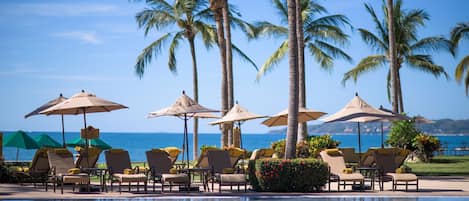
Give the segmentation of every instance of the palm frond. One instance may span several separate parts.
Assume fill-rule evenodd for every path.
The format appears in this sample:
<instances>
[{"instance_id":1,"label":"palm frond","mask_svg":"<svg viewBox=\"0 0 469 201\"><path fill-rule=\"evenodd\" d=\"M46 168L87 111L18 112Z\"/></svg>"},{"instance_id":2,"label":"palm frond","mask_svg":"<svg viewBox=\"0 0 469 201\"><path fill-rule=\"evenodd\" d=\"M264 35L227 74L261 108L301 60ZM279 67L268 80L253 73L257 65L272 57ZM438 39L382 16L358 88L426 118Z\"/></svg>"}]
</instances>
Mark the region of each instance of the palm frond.
<instances>
[{"instance_id":1,"label":"palm frond","mask_svg":"<svg viewBox=\"0 0 469 201\"><path fill-rule=\"evenodd\" d=\"M209 49L215 44L217 43L216 34L216 29L208 24L204 23L200 21L195 21L194 24L195 30L196 30L201 34L202 38L202 40L206 48Z\"/></svg>"},{"instance_id":2,"label":"palm frond","mask_svg":"<svg viewBox=\"0 0 469 201\"><path fill-rule=\"evenodd\" d=\"M367 11L372 17L372 19L375 25L376 30L377 28L378 33L381 37L382 38L386 40L385 42L387 43L387 32L388 34L386 23L382 23L377 16L375 11L371 5L369 4L365 4L365 7Z\"/></svg>"},{"instance_id":3,"label":"palm frond","mask_svg":"<svg viewBox=\"0 0 469 201\"><path fill-rule=\"evenodd\" d=\"M316 46L323 50L325 53L326 51L328 55L332 55L330 56L335 59L338 58L343 59L349 62L352 62L352 58L345 52L339 48L335 46L330 44L323 41L317 41L319 40L315 41Z\"/></svg>"},{"instance_id":4,"label":"palm frond","mask_svg":"<svg viewBox=\"0 0 469 201\"><path fill-rule=\"evenodd\" d=\"M378 52L387 52L388 50L388 44L386 41L380 40L382 39L369 31L368 30L359 28L358 30L363 40L374 49Z\"/></svg>"},{"instance_id":5,"label":"palm frond","mask_svg":"<svg viewBox=\"0 0 469 201\"><path fill-rule=\"evenodd\" d=\"M313 43L308 43L306 45L311 55L312 56L313 56L316 62L318 62L322 69L330 70L333 66L333 57L326 52L320 47Z\"/></svg>"},{"instance_id":6,"label":"palm frond","mask_svg":"<svg viewBox=\"0 0 469 201\"><path fill-rule=\"evenodd\" d=\"M173 6L164 0L146 0L146 3L150 5L155 9L160 10L165 10L169 11L173 10Z\"/></svg>"},{"instance_id":7,"label":"palm frond","mask_svg":"<svg viewBox=\"0 0 469 201\"><path fill-rule=\"evenodd\" d=\"M456 67L455 74L455 78L459 83L462 79L462 77L466 71L469 72L469 55L467 55L460 61ZM467 80L467 76L466 74L466 78ZM467 88L467 85L466 86Z\"/></svg>"},{"instance_id":8,"label":"palm frond","mask_svg":"<svg viewBox=\"0 0 469 201\"><path fill-rule=\"evenodd\" d=\"M331 15L325 16L315 19L311 20L311 18L307 20L309 20L310 21L305 21L306 26L305 27L323 24L325 25L344 26L346 25L351 26L349 19L344 15L337 14L335 15Z\"/></svg>"},{"instance_id":9,"label":"palm frond","mask_svg":"<svg viewBox=\"0 0 469 201\"><path fill-rule=\"evenodd\" d=\"M167 33L155 41L145 48L144 49L140 55L138 55L136 63L134 67L135 69L136 74L141 78L143 77L145 70L146 66L151 62L153 55L156 57L161 51L166 41L170 38L172 34L171 33Z\"/></svg>"},{"instance_id":10,"label":"palm frond","mask_svg":"<svg viewBox=\"0 0 469 201\"><path fill-rule=\"evenodd\" d=\"M287 23L288 21L288 12L285 0L272 0L272 2L279 15L281 18L281 22L283 23Z\"/></svg>"},{"instance_id":11,"label":"palm frond","mask_svg":"<svg viewBox=\"0 0 469 201\"><path fill-rule=\"evenodd\" d=\"M357 82L358 77L363 74L374 70L385 65L387 63L386 56L384 55L372 55L362 59L357 66L356 66L351 70L344 74L344 77L341 83L345 85L346 81L352 78L354 82Z\"/></svg>"},{"instance_id":12,"label":"palm frond","mask_svg":"<svg viewBox=\"0 0 469 201\"><path fill-rule=\"evenodd\" d=\"M170 46L168 50L168 66L171 72L172 72L176 74L177 72L176 66L177 62L175 55L175 52L179 45L180 40L183 39L184 33L184 31L179 31L181 32L176 33L172 39Z\"/></svg>"},{"instance_id":13,"label":"palm frond","mask_svg":"<svg viewBox=\"0 0 469 201\"><path fill-rule=\"evenodd\" d=\"M453 28L450 35L451 39L450 39L454 46L453 52L454 51L455 51L458 46L459 42L462 38L466 38L469 39L469 22L465 22L467 23L461 23L457 24L457 26Z\"/></svg>"},{"instance_id":14,"label":"palm frond","mask_svg":"<svg viewBox=\"0 0 469 201\"><path fill-rule=\"evenodd\" d=\"M285 40L280 46L268 59L261 67L257 74L257 78L256 79L258 80L268 72L272 70L284 57L287 54L288 50L288 40Z\"/></svg>"},{"instance_id":15,"label":"palm frond","mask_svg":"<svg viewBox=\"0 0 469 201\"><path fill-rule=\"evenodd\" d=\"M410 49L414 52L418 52L429 53L442 50L447 51L454 55L454 51L453 50L451 41L441 36L437 37L429 37L421 39L414 44L410 46Z\"/></svg>"},{"instance_id":16,"label":"palm frond","mask_svg":"<svg viewBox=\"0 0 469 201\"><path fill-rule=\"evenodd\" d=\"M136 14L136 20L139 28L144 28L144 35L146 36L151 29L154 28L158 30L174 24L176 20L176 18L170 13L166 11L157 10L151 9L144 9L144 10Z\"/></svg>"},{"instance_id":17,"label":"palm frond","mask_svg":"<svg viewBox=\"0 0 469 201\"><path fill-rule=\"evenodd\" d=\"M349 36L343 32L341 28L338 27L333 25L328 25L323 24L319 25L315 25L314 27L307 27L304 32L305 36L305 42L310 41L313 39L318 39L331 42L337 43L343 46L344 45L348 44L348 42Z\"/></svg>"},{"instance_id":18,"label":"palm frond","mask_svg":"<svg viewBox=\"0 0 469 201\"><path fill-rule=\"evenodd\" d=\"M391 102L391 72L389 68L387 76L387 85L386 83L387 92L388 102Z\"/></svg>"},{"instance_id":19,"label":"palm frond","mask_svg":"<svg viewBox=\"0 0 469 201\"><path fill-rule=\"evenodd\" d=\"M259 70L257 66L253 60L247 56L244 52L239 49L236 45L232 44L232 48L237 55L241 57L240 58L249 63L256 69L257 72Z\"/></svg>"},{"instance_id":20,"label":"palm frond","mask_svg":"<svg viewBox=\"0 0 469 201\"><path fill-rule=\"evenodd\" d=\"M435 64L434 63L431 56L429 55L410 55L406 58L409 65L409 66L421 71L433 74L436 77L442 75L448 78L448 74L445 71L443 67Z\"/></svg>"},{"instance_id":21,"label":"palm frond","mask_svg":"<svg viewBox=\"0 0 469 201\"><path fill-rule=\"evenodd\" d=\"M263 21L261 22L256 22L255 24L256 30L257 30L255 35L259 37L264 35L269 36L274 38L283 37L288 37L288 29L285 27L276 25L269 22Z\"/></svg>"}]
</instances>

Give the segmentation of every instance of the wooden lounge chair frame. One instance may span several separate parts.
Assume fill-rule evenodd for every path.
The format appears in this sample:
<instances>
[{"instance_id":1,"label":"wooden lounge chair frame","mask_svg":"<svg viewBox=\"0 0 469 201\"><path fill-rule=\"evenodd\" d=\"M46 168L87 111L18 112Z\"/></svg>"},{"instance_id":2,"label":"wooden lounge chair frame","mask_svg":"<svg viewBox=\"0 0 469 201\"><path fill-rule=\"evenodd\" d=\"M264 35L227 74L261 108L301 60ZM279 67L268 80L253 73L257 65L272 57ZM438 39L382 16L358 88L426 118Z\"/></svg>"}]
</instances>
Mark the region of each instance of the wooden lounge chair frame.
<instances>
[{"instance_id":1,"label":"wooden lounge chair frame","mask_svg":"<svg viewBox=\"0 0 469 201\"><path fill-rule=\"evenodd\" d=\"M373 153L375 159L376 165L379 170L379 176L380 190L383 190L385 181L392 181L392 191L396 191L398 186L405 186L405 191L408 191L408 186L412 185L416 187L416 191L419 191L419 181L418 177L414 174L410 173L395 173L395 169L400 168L406 158L398 154L398 152L388 153L383 153L376 149Z\"/></svg>"},{"instance_id":2,"label":"wooden lounge chair frame","mask_svg":"<svg viewBox=\"0 0 469 201\"><path fill-rule=\"evenodd\" d=\"M240 185L244 185L244 191L247 192L247 182L245 174L233 173L235 174L224 174L223 171L226 168L234 168L231 164L230 157L228 151L222 150L209 150L207 153L208 162L211 168L211 174L209 178L212 183L212 190L213 192L215 182L219 184L219 192L221 192L223 185L229 185L231 190L233 190L233 185L237 185L237 190L240 191Z\"/></svg>"},{"instance_id":3,"label":"wooden lounge chair frame","mask_svg":"<svg viewBox=\"0 0 469 201\"><path fill-rule=\"evenodd\" d=\"M359 183L361 191L364 191L364 178L362 174L356 173L346 174L342 172L346 167L344 159L342 153L337 149L333 150L339 154L338 155L332 156L327 153L332 150L325 150L321 151L320 154L322 160L328 164L329 173L328 184L328 188L331 192L331 182L337 181L338 185L337 189L339 192L342 184L344 190L347 185L352 186L352 187L358 183Z\"/></svg>"},{"instance_id":4,"label":"wooden lounge chair frame","mask_svg":"<svg viewBox=\"0 0 469 201\"><path fill-rule=\"evenodd\" d=\"M188 175L184 173L170 174L170 169L173 167L171 158L167 152L163 150L159 149L154 149L152 150L146 151L146 155L148 164L150 168L149 173L150 178L153 182L153 190L155 193L155 186L156 182L160 182L161 186L161 194L164 190L165 183L168 183L170 193L174 185L183 186L189 189L190 184Z\"/></svg>"},{"instance_id":5,"label":"wooden lounge chair frame","mask_svg":"<svg viewBox=\"0 0 469 201\"><path fill-rule=\"evenodd\" d=\"M47 154L48 148L41 148L36 151L31 164L28 171L26 172L17 172L16 175L18 178L20 183L27 183L31 182L35 187L37 183L41 183L45 186L46 192L48 189L48 185L47 185L49 181L50 168Z\"/></svg>"},{"instance_id":6,"label":"wooden lounge chair frame","mask_svg":"<svg viewBox=\"0 0 469 201\"><path fill-rule=\"evenodd\" d=\"M131 192L131 186L132 182L137 182L137 192L139 189L140 183L143 183L145 194L147 191L147 181L148 179L146 175L139 173L139 169L137 166L133 170L138 174L128 175L124 175L124 169L132 169L131 164L130 157L128 151L120 149L113 149L105 151L105 156L107 168L108 175L109 175L108 179L111 187L111 191L113 191L113 183L118 182L119 184L119 190L120 194L122 189L121 190L122 183L128 183L128 191Z\"/></svg>"},{"instance_id":7,"label":"wooden lounge chair frame","mask_svg":"<svg viewBox=\"0 0 469 201\"><path fill-rule=\"evenodd\" d=\"M49 149L47 155L48 155L49 165L51 168L51 178L53 182L54 186L54 192L56 192L56 187L59 183L61 187L61 194L63 194L63 187L65 183L70 183L74 184L73 191L75 190L75 186L78 184L82 185L86 185L87 192L89 189L90 180L89 175L84 173L74 174L69 174L67 170L74 168L75 166L73 159L73 154L65 148L58 148L56 149Z\"/></svg>"}]
</instances>

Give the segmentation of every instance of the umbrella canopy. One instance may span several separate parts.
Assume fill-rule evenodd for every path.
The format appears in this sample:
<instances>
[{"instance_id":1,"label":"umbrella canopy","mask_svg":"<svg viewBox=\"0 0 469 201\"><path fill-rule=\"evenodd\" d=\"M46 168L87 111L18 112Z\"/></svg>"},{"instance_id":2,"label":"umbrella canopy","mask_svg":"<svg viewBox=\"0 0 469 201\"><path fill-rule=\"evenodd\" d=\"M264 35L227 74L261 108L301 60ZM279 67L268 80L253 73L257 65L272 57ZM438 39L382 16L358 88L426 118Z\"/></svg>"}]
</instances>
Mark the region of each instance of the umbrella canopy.
<instances>
[{"instance_id":1,"label":"umbrella canopy","mask_svg":"<svg viewBox=\"0 0 469 201\"><path fill-rule=\"evenodd\" d=\"M42 147L59 148L64 146L62 145L49 136L50 135L45 134L41 134L35 138L35 140L38 145L38 146Z\"/></svg>"},{"instance_id":2,"label":"umbrella canopy","mask_svg":"<svg viewBox=\"0 0 469 201\"><path fill-rule=\"evenodd\" d=\"M164 108L153 112L149 113L147 117L150 118L164 116L175 116L181 118L183 118L184 122L184 126L183 151L182 160L184 164L186 156L187 167L189 167L188 135L187 126L187 121L190 117L194 117L194 115L198 113L219 112L216 110L207 108L199 104L185 94L185 91L183 91L182 96L178 98L174 104L169 107ZM197 136L194 136L194 141L197 142ZM184 157L184 150L186 155ZM196 145L196 143L193 144Z\"/></svg>"},{"instance_id":3,"label":"umbrella canopy","mask_svg":"<svg viewBox=\"0 0 469 201\"><path fill-rule=\"evenodd\" d=\"M418 115L419 116L415 116L414 119L416 123L429 124L434 123L434 121L428 119L422 116Z\"/></svg>"},{"instance_id":4,"label":"umbrella canopy","mask_svg":"<svg viewBox=\"0 0 469 201\"><path fill-rule=\"evenodd\" d=\"M50 115L55 114L69 114L73 115L82 114L84 115L84 124L85 124L84 128L86 128L86 113L109 112L113 110L123 109L128 107L123 105L97 97L93 94L89 93L85 93L82 89L82 92L74 95L70 98L50 108L39 113L42 114Z\"/></svg>"},{"instance_id":5,"label":"umbrella canopy","mask_svg":"<svg viewBox=\"0 0 469 201\"><path fill-rule=\"evenodd\" d=\"M222 118L216 121L212 122L209 123L212 124L212 125L226 123L236 122L245 121L253 119L262 118L266 117L267 116L260 115L253 113L249 112L248 110L236 103L229 112L225 114Z\"/></svg>"},{"instance_id":6,"label":"umbrella canopy","mask_svg":"<svg viewBox=\"0 0 469 201\"><path fill-rule=\"evenodd\" d=\"M61 95L57 98L50 101L39 107L30 113L24 116L24 118L27 118L35 115L39 115L40 113L41 112L50 108L68 99L62 96L64 95L60 94ZM64 121L63 114L59 114L61 115L62 129L62 139L63 147L65 147L65 136L64 125Z\"/></svg>"},{"instance_id":7,"label":"umbrella canopy","mask_svg":"<svg viewBox=\"0 0 469 201\"><path fill-rule=\"evenodd\" d=\"M271 117L261 123L269 127L276 126L280 126L287 125L288 123L288 108ZM301 123L306 122L311 120L315 120L322 116L326 114L326 113L309 109L303 107L299 107L298 114L298 123Z\"/></svg>"},{"instance_id":8,"label":"umbrella canopy","mask_svg":"<svg viewBox=\"0 0 469 201\"><path fill-rule=\"evenodd\" d=\"M326 123L340 121L346 121L357 122L358 132L358 142L359 158L361 158L361 139L360 126L360 122L364 122L375 121L379 118L394 118L393 114L375 108L370 105L358 96L358 94L355 94L355 97L343 108L334 114L322 120L326 122Z\"/></svg>"},{"instance_id":9,"label":"umbrella canopy","mask_svg":"<svg viewBox=\"0 0 469 201\"><path fill-rule=\"evenodd\" d=\"M19 148L26 149L35 149L39 148L39 147L35 140L29 136L23 131L20 130L6 137L4 141L3 142L3 146L8 147L16 147L17 149L16 159L18 162L19 154Z\"/></svg>"},{"instance_id":10,"label":"umbrella canopy","mask_svg":"<svg viewBox=\"0 0 469 201\"><path fill-rule=\"evenodd\" d=\"M105 150L113 148L108 144L99 138L94 138L96 139L90 139L89 141L89 145L93 147L100 148L98 149ZM71 147L75 147L77 146L82 147L86 147L86 139L82 138L78 138L69 143L67 143L67 146Z\"/></svg>"}]
</instances>

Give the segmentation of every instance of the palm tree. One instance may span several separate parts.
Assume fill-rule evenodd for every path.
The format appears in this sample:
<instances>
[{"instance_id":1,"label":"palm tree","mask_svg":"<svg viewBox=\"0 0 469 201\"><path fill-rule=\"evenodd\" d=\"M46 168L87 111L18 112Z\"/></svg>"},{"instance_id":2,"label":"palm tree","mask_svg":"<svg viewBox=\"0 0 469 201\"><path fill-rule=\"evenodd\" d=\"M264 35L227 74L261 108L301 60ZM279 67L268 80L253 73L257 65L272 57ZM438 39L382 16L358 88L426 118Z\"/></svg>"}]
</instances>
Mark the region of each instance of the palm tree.
<instances>
[{"instance_id":1,"label":"palm tree","mask_svg":"<svg viewBox=\"0 0 469 201\"><path fill-rule=\"evenodd\" d=\"M341 27L345 25L350 25L348 19L342 15L329 15L317 17L319 15L327 14L327 9L320 5L310 0L301 0L299 5L301 10L301 18L298 19L298 38L299 88L300 106L306 106L305 68L304 55L304 49L307 47L311 56L318 62L320 67L324 69L331 69L333 66L333 60L337 58L342 58L351 61L351 57L334 44L344 45L348 40L348 36L342 31ZM278 38L288 38L288 27L277 25L265 21L256 23L258 27L256 36L266 35ZM258 72L258 79L276 66L287 54L289 41L286 39L275 52L271 55ZM280 14L281 22L287 22L287 6L283 0L273 0L273 4ZM299 141L307 136L307 129L306 124L300 127L301 132L297 135Z\"/></svg>"},{"instance_id":2,"label":"palm tree","mask_svg":"<svg viewBox=\"0 0 469 201\"><path fill-rule=\"evenodd\" d=\"M397 60L396 71L396 88L398 99L398 104L399 112L404 112L404 108L402 91L402 87L400 79L400 69L405 65L418 70L432 74L436 77L442 75L447 77L447 74L442 66L437 65L433 61L432 56L427 53L434 51L446 50L451 52L451 42L441 36L435 37L427 37L422 39L418 39L417 34L417 28L424 25L429 18L428 14L424 10L418 9L406 10L402 9L402 0L397 0L393 7L394 23L394 28L396 47L396 56ZM385 66L389 59L388 25L387 21L388 12L385 5L383 8L385 18L381 21L374 10L369 4L365 4L367 12L371 15L376 28L377 34L362 28L358 29L364 42L366 43L379 53L362 59L353 69L345 73L343 80L344 85L347 80L352 79L356 82L359 76L367 72L375 70L380 67ZM390 72L388 72L387 81L388 98L389 97L390 83Z\"/></svg>"},{"instance_id":3,"label":"palm tree","mask_svg":"<svg viewBox=\"0 0 469 201\"><path fill-rule=\"evenodd\" d=\"M469 92L469 55L466 55L460 62L457 66L455 72L455 79L460 83L463 77L464 76L465 76L464 80L465 84L466 94L467 96ZM454 52L456 50L461 39L465 39L463 38L469 39L469 22L465 22L467 23L459 23L456 27L455 26L451 32L451 40L453 44L453 48Z\"/></svg>"},{"instance_id":4,"label":"palm tree","mask_svg":"<svg viewBox=\"0 0 469 201\"><path fill-rule=\"evenodd\" d=\"M227 78L226 45L224 33L223 18L223 14L222 9L224 8L225 0L210 0L210 8L213 12L216 24L217 30L217 36L218 46L220 51L221 65L222 70L221 71L222 75L221 84L221 107L222 115L225 115L228 110L228 93L227 86L228 88ZM227 146L228 142L228 131L227 126L222 124L221 127L222 132L221 139L221 143L222 147Z\"/></svg>"},{"instance_id":5,"label":"palm tree","mask_svg":"<svg viewBox=\"0 0 469 201\"><path fill-rule=\"evenodd\" d=\"M297 41L296 16L297 6L295 1L300 1L298 0L288 0L288 8L287 12L288 20L288 38L289 46L288 50L289 58L289 98L288 119L288 123L286 140L285 157L287 159L294 158L296 154L296 146L298 127L298 109L299 99L298 95L299 91L298 72L298 52Z\"/></svg>"},{"instance_id":6,"label":"palm tree","mask_svg":"<svg viewBox=\"0 0 469 201\"><path fill-rule=\"evenodd\" d=\"M394 27L393 0L387 0L387 7L388 17L387 15L388 23L388 32L391 34L388 34L389 46L389 58L391 62L390 63L390 74L391 86L392 90L391 95L392 108L393 112L397 113L399 110L398 106L397 85L397 78L396 80L397 74L397 67L396 69L397 64L396 51L395 44L396 46L395 40Z\"/></svg>"},{"instance_id":7,"label":"palm tree","mask_svg":"<svg viewBox=\"0 0 469 201\"><path fill-rule=\"evenodd\" d=\"M148 0L147 3L151 6L136 14L136 18L139 28L144 28L146 37L151 29L161 30L168 29L172 30L163 35L144 49L141 54L137 57L137 61L135 65L135 72L142 79L146 68L154 57L162 52L163 46L170 41L168 65L170 71L176 74L176 50L180 45L181 41L186 40L189 44L192 62L194 100L198 103L198 80L197 65L195 47L195 39L197 35L202 35L202 40L206 47L210 47L215 41L215 30L208 24L203 21L207 17L208 13L205 1L193 0L178 0L171 4L163 0ZM197 141L198 129L198 123L197 118L194 118L194 158L197 158L198 145Z\"/></svg>"},{"instance_id":8,"label":"palm tree","mask_svg":"<svg viewBox=\"0 0 469 201\"><path fill-rule=\"evenodd\" d=\"M223 8L222 11L223 13L224 27L226 35L226 54L227 82L227 95L228 108L232 108L234 103L234 84L233 75L232 54L231 33L230 18L230 14L228 0L224 0ZM230 147L233 143L233 135L232 130L231 128L228 132L228 144ZM231 124L227 127L232 128L233 124Z\"/></svg>"}]
</instances>

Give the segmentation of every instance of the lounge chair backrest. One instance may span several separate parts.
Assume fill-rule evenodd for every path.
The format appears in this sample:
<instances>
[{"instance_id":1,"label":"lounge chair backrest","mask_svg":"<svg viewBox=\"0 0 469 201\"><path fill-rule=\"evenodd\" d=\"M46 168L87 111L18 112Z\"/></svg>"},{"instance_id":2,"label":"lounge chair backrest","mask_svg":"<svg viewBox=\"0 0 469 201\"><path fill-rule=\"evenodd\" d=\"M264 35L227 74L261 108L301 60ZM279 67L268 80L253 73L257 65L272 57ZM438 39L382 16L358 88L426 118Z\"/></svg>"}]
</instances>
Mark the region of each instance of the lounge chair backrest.
<instances>
[{"instance_id":1,"label":"lounge chair backrest","mask_svg":"<svg viewBox=\"0 0 469 201\"><path fill-rule=\"evenodd\" d=\"M220 149L212 147L208 147L208 148L203 149L195 165L195 167L204 168L210 168L207 156L207 152L210 150L220 150Z\"/></svg>"},{"instance_id":2,"label":"lounge chair backrest","mask_svg":"<svg viewBox=\"0 0 469 201\"><path fill-rule=\"evenodd\" d=\"M41 148L37 150L32 161L30 169L30 172L41 173L45 173L49 172L50 169L48 155L47 153L48 149L46 148Z\"/></svg>"},{"instance_id":3,"label":"lounge chair backrest","mask_svg":"<svg viewBox=\"0 0 469 201\"><path fill-rule=\"evenodd\" d=\"M107 167L110 171L111 174L116 173L123 173L125 168L126 169L132 169L131 164L130 157L128 151L121 149L110 149L112 150L107 150L105 153L105 158Z\"/></svg>"},{"instance_id":4,"label":"lounge chair backrest","mask_svg":"<svg viewBox=\"0 0 469 201\"><path fill-rule=\"evenodd\" d=\"M346 167L343 155L342 154L342 153L337 150L338 154L336 154L332 155L328 154L329 149L328 151L327 149L320 152L320 155L323 161L327 163L330 168L331 173L337 175L343 172L343 171Z\"/></svg>"},{"instance_id":5,"label":"lounge chair backrest","mask_svg":"<svg viewBox=\"0 0 469 201\"><path fill-rule=\"evenodd\" d=\"M99 148L94 147L90 147L87 149L81 149L77 152L79 152L79 156L76 161L75 164L77 168L94 168L99 158L101 151Z\"/></svg>"},{"instance_id":6,"label":"lounge chair backrest","mask_svg":"<svg viewBox=\"0 0 469 201\"><path fill-rule=\"evenodd\" d=\"M396 154L392 153L388 153L380 152L377 150L374 152L373 153L375 159L376 165L376 166L380 171L382 173L394 173L397 167L398 167L396 163L395 164Z\"/></svg>"},{"instance_id":7,"label":"lounge chair backrest","mask_svg":"<svg viewBox=\"0 0 469 201\"><path fill-rule=\"evenodd\" d=\"M170 169L172 168L172 164L171 159L167 152L163 150L158 149L154 149L152 150L146 151L146 155L148 164L150 168L150 169L154 175L159 175L167 173L170 173Z\"/></svg>"},{"instance_id":8,"label":"lounge chair backrest","mask_svg":"<svg viewBox=\"0 0 469 201\"><path fill-rule=\"evenodd\" d=\"M231 168L234 166L231 166L230 157L228 151L220 150L209 150L207 154L209 166L212 168L215 173L223 173L223 170L226 168Z\"/></svg>"},{"instance_id":9,"label":"lounge chair backrest","mask_svg":"<svg viewBox=\"0 0 469 201\"><path fill-rule=\"evenodd\" d=\"M349 148L339 148L339 150L343 153L344 159L346 163L358 163L360 159L359 158L357 153L355 153L355 148L351 147L347 147Z\"/></svg>"},{"instance_id":10,"label":"lounge chair backrest","mask_svg":"<svg viewBox=\"0 0 469 201\"><path fill-rule=\"evenodd\" d=\"M68 149L62 148L59 148L55 149L50 149L48 152L48 158L50 167L55 168L55 174L57 175L64 174L68 174L68 170L75 167L73 159L73 155Z\"/></svg>"}]
</instances>

